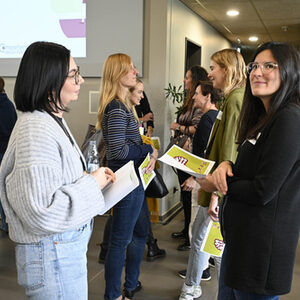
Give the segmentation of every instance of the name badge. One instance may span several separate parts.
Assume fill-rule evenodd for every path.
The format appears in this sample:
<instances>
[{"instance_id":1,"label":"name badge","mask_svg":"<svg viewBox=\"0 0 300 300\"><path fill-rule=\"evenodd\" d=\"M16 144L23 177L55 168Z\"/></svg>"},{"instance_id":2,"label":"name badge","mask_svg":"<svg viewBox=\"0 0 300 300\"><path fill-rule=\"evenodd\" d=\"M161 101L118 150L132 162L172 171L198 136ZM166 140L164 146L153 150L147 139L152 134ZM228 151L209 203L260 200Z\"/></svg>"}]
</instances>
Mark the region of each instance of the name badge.
<instances>
[{"instance_id":1,"label":"name badge","mask_svg":"<svg viewBox=\"0 0 300 300\"><path fill-rule=\"evenodd\" d=\"M217 117L218 120L221 120L222 118L222 116L223 112L221 111L219 111Z\"/></svg>"},{"instance_id":2,"label":"name badge","mask_svg":"<svg viewBox=\"0 0 300 300\"><path fill-rule=\"evenodd\" d=\"M257 141L261 134L261 132L260 132L256 135L258 136L254 139L248 139L248 140L251 144L255 145Z\"/></svg>"}]
</instances>

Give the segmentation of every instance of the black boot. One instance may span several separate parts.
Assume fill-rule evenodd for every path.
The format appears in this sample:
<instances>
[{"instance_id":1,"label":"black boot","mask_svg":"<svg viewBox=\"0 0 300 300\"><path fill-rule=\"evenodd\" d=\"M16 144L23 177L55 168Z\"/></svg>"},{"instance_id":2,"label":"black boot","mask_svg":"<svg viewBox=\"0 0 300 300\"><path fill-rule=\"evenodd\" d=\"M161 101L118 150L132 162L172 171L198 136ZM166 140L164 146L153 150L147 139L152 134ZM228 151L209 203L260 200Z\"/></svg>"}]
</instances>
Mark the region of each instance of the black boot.
<instances>
[{"instance_id":1,"label":"black boot","mask_svg":"<svg viewBox=\"0 0 300 300\"><path fill-rule=\"evenodd\" d=\"M135 293L140 291L142 288L141 282L139 281L138 280L136 288L134 289L135 290L129 291L125 288L123 289L124 293L124 298L121 299L125 299L125 297L129 299L133 299L133 297Z\"/></svg>"},{"instance_id":2,"label":"black boot","mask_svg":"<svg viewBox=\"0 0 300 300\"><path fill-rule=\"evenodd\" d=\"M149 261L151 262L158 258L167 256L166 255L166 251L164 249L160 249L157 244L157 239L154 239L147 242L148 248L147 257L147 261Z\"/></svg>"},{"instance_id":3,"label":"black boot","mask_svg":"<svg viewBox=\"0 0 300 300\"><path fill-rule=\"evenodd\" d=\"M100 251L98 261L98 263L103 264L105 263L105 260L107 252L108 249L101 244L100 245Z\"/></svg>"},{"instance_id":4,"label":"black boot","mask_svg":"<svg viewBox=\"0 0 300 300\"><path fill-rule=\"evenodd\" d=\"M184 234L184 230L183 230L179 232L173 232L171 236L173 237L171 238L178 239L185 239L186 237L185 232Z\"/></svg>"},{"instance_id":5,"label":"black boot","mask_svg":"<svg viewBox=\"0 0 300 300\"><path fill-rule=\"evenodd\" d=\"M191 245L190 244L189 239L186 239L184 243L179 245L177 248L177 250L182 251L186 251L191 249Z\"/></svg>"}]
</instances>

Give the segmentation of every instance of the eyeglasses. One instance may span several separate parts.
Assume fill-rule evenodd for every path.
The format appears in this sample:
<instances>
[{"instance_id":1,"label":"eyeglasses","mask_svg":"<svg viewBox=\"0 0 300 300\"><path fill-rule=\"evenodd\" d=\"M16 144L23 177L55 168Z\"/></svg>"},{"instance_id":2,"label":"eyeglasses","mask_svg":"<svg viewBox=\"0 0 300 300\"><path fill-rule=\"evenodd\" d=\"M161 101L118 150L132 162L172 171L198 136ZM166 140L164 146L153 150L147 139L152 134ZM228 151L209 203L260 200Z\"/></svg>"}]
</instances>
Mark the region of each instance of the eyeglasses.
<instances>
[{"instance_id":1,"label":"eyeglasses","mask_svg":"<svg viewBox=\"0 0 300 300\"><path fill-rule=\"evenodd\" d=\"M278 64L277 64L273 62L266 62L262 64L260 64L256 62L252 62L248 64L246 68L249 75L254 69L254 71L258 69L260 67L263 74L267 74L271 73L274 69L278 68Z\"/></svg>"},{"instance_id":2,"label":"eyeglasses","mask_svg":"<svg viewBox=\"0 0 300 300\"><path fill-rule=\"evenodd\" d=\"M76 86L78 83L79 85L80 75L80 68L78 65L76 70L73 70L69 71L69 73L68 74L72 72L73 72L75 73L71 75L67 75L68 78L74 78Z\"/></svg>"}]
</instances>

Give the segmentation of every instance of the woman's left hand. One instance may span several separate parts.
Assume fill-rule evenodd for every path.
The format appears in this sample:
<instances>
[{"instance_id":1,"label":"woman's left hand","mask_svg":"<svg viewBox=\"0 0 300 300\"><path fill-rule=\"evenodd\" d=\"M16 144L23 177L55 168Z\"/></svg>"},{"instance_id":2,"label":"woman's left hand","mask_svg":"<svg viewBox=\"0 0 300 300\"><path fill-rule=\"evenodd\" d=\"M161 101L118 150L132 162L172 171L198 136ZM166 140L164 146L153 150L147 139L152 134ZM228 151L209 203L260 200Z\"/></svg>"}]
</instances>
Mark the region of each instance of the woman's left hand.
<instances>
[{"instance_id":1,"label":"woman's left hand","mask_svg":"<svg viewBox=\"0 0 300 300\"><path fill-rule=\"evenodd\" d=\"M202 178L196 178L196 180L200 185L201 189L207 192L211 193L217 190L217 189L215 185L211 174L208 174L206 177Z\"/></svg>"},{"instance_id":2,"label":"woman's left hand","mask_svg":"<svg viewBox=\"0 0 300 300\"><path fill-rule=\"evenodd\" d=\"M227 176L231 177L233 176L232 167L231 163L228 161L223 161L212 174L213 182L214 182L217 189L225 196L228 190L227 181Z\"/></svg>"}]
</instances>

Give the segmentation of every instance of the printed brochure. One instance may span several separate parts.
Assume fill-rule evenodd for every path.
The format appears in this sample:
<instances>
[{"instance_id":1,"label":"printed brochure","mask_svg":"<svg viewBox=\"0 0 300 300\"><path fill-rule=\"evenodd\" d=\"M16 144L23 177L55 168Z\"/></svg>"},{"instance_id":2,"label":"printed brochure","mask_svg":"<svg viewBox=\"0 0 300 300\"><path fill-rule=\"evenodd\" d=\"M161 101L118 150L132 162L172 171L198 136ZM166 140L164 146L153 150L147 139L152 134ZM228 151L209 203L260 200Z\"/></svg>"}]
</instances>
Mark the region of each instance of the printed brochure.
<instances>
[{"instance_id":1,"label":"printed brochure","mask_svg":"<svg viewBox=\"0 0 300 300\"><path fill-rule=\"evenodd\" d=\"M224 243L220 228L220 224L221 223L210 220L205 236L203 240L202 245L200 250L203 252L219 257L222 256L223 251L224 249L225 243Z\"/></svg>"},{"instance_id":2,"label":"printed brochure","mask_svg":"<svg viewBox=\"0 0 300 300\"><path fill-rule=\"evenodd\" d=\"M213 166L215 162L210 160L205 159L195 155L175 145L173 145L163 156L159 158L160 161L194 176L199 178L204 177L208 175Z\"/></svg>"}]
</instances>

